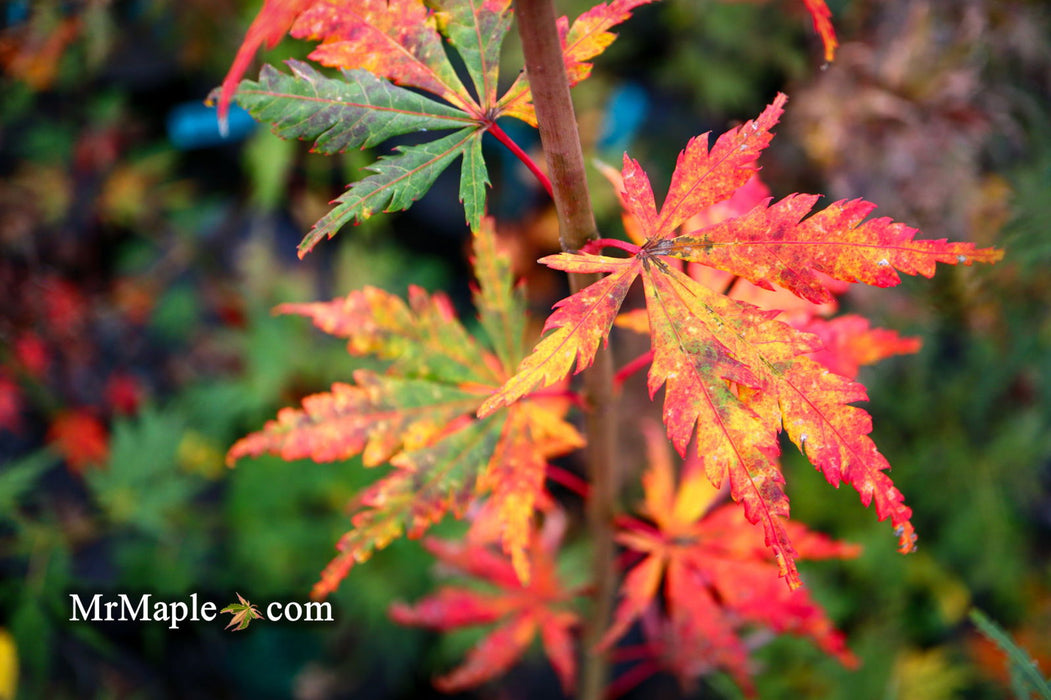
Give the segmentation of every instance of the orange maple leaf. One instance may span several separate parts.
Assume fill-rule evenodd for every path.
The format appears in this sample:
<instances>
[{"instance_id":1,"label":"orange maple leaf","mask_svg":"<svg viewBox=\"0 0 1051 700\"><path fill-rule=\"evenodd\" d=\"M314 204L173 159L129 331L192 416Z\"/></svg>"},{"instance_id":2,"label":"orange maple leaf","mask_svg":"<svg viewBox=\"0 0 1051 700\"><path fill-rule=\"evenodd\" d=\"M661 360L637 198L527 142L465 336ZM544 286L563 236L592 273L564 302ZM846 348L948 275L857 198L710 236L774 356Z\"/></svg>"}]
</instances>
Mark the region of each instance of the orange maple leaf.
<instances>
[{"instance_id":1,"label":"orange maple leaf","mask_svg":"<svg viewBox=\"0 0 1051 700\"><path fill-rule=\"evenodd\" d=\"M435 679L436 688L444 692L458 692L483 683L505 673L527 650L533 639L539 634L545 651L567 693L573 688L575 661L571 631L580 621L569 605L578 592L566 588L557 573L555 557L564 531L565 519L561 511L553 510L546 513L543 530L531 532L528 551L532 575L528 584L522 583L509 560L477 541L453 542L429 538L423 544L441 563L455 571L489 584L496 590L486 591L478 588L444 587L411 606L399 603L392 605L390 615L397 623L446 630L469 626L497 623L496 627L471 650L463 664L451 672Z\"/></svg>"},{"instance_id":2,"label":"orange maple leaf","mask_svg":"<svg viewBox=\"0 0 1051 700\"><path fill-rule=\"evenodd\" d=\"M676 674L685 683L710 670L720 668L729 671L746 690L751 690L748 668L748 648L740 636L744 630L757 627L809 637L825 651L849 667L857 664L840 634L804 589L790 590L780 583L777 568L758 530L746 522L740 508L719 504L722 494L705 478L703 458L689 459L677 484L667 444L652 425L644 425L649 451L649 465L643 477L644 499L641 514L645 519L621 516L616 540L641 559L626 574L613 624L601 643L608 647L621 638L634 622L642 621L654 662ZM801 558L811 559L856 557L860 550L856 546L839 543L791 522L786 524Z\"/></svg>"},{"instance_id":3,"label":"orange maple leaf","mask_svg":"<svg viewBox=\"0 0 1051 700\"><path fill-rule=\"evenodd\" d=\"M490 221L475 234L475 270L479 283L475 298L486 341L470 335L456 317L447 297L410 287L408 303L382 290L369 287L328 303L282 305L278 312L303 314L328 333L347 338L351 355L370 355L391 362L385 374L365 369L354 372L354 384L336 383L330 391L304 398L301 409L285 408L261 430L240 440L229 450L228 461L269 452L287 459L343 460L360 454L366 467L389 463L395 470L360 493L353 503L352 529L339 542L340 553L325 570L313 593L318 597L331 593L353 566L404 533L417 538L449 511L459 515L486 494L487 527L495 528L521 579L529 581L528 534L534 508L544 497L544 481L548 458L582 446L582 436L563 419L569 400L557 397L539 397L512 407L498 415L479 420L475 414L482 401L506 380L523 352L524 299L511 278L509 259L497 252Z\"/></svg>"},{"instance_id":4,"label":"orange maple leaf","mask_svg":"<svg viewBox=\"0 0 1051 700\"><path fill-rule=\"evenodd\" d=\"M681 455L694 438L710 480L719 487L728 476L732 493L751 522L763 522L766 538L791 586L799 585L791 542L784 524L789 508L776 462L779 452L778 433L783 430L834 486L845 480L859 492L863 505L875 501L878 519L892 519L902 551L910 551L914 541L910 510L885 472L889 465L868 436L872 428L869 414L850 404L868 399L863 386L831 372L807 356L823 348L820 339L775 319L778 314L715 293L684 273L670 256L726 270L772 290L774 283L810 301L831 301L834 297L824 282L828 277L888 286L900 280L893 268L908 274L932 274L935 263L993 262L1001 251L975 248L972 244L913 240L914 230L884 219L861 222L873 205L859 202L837 203L804 221L799 220L814 200L797 194L770 208L763 205L682 236L678 230L695 216L730 198L753 177L759 152L768 144L786 98L781 94L758 118L720 136L709 151L706 136L693 139L680 155L667 197L658 212L649 180L637 162L624 155L621 198L644 243L640 246L617 241L599 241L629 251L631 257L617 258L585 252L551 255L540 262L567 272L608 273L606 277L558 303L545 325L546 333L512 378L480 407L481 417L565 376L590 366L634 280L642 277L653 356L648 384L651 395L665 388L663 416L669 437Z\"/></svg>"}]
</instances>

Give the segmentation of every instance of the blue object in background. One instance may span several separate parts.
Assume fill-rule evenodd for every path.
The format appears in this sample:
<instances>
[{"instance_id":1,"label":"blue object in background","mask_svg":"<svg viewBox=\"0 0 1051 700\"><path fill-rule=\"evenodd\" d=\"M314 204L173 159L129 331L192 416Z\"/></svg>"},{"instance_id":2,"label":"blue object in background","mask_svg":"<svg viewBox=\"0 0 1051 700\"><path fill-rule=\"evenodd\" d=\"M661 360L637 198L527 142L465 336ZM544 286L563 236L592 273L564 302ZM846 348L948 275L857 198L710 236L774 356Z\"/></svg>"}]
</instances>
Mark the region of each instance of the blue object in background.
<instances>
[{"instance_id":1,"label":"blue object in background","mask_svg":"<svg viewBox=\"0 0 1051 700\"><path fill-rule=\"evenodd\" d=\"M11 27L23 23L29 19L29 4L27 0L14 0L7 4L4 10L4 27Z\"/></svg>"},{"instance_id":2,"label":"blue object in background","mask_svg":"<svg viewBox=\"0 0 1051 700\"><path fill-rule=\"evenodd\" d=\"M193 102L181 104L172 109L167 120L167 128L169 139L180 150L210 147L239 141L247 137L256 128L256 122L247 111L235 104L231 104L228 116L228 130L225 136L220 132L216 108Z\"/></svg>"},{"instance_id":3,"label":"blue object in background","mask_svg":"<svg viewBox=\"0 0 1051 700\"><path fill-rule=\"evenodd\" d=\"M601 133L597 146L602 153L617 156L626 151L639 131L649 110L650 100L645 90L638 83L622 83L616 88L610 97L603 120Z\"/></svg>"}]
</instances>

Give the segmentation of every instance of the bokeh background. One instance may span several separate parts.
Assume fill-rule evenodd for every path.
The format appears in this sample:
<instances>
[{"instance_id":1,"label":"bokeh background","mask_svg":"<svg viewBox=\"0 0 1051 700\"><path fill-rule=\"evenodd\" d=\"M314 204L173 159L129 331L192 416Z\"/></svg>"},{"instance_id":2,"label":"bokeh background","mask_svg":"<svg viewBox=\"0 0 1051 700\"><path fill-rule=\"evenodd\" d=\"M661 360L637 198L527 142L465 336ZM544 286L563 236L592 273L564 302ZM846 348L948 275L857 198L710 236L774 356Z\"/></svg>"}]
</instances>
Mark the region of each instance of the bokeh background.
<instances>
[{"instance_id":1,"label":"bokeh background","mask_svg":"<svg viewBox=\"0 0 1051 700\"><path fill-rule=\"evenodd\" d=\"M452 177L403 215L376 216L297 261L294 245L371 156L355 152L327 159L235 118L232 138L220 141L203 99L222 78L260 2L248 0L6 0L0 8L0 695L29 698L427 698L429 676L449 668L475 637L399 629L385 617L391 600L415 600L431 587L432 563L415 542L398 542L352 573L336 596L333 625L257 624L235 635L218 625L70 624L69 593L151 592L163 600L201 599L303 600L347 524L342 506L375 475L357 463L321 465L257 458L227 469L224 450L278 410L363 366L301 319L271 316L275 303L332 298L369 283L403 293L409 283L446 291L470 315L465 231ZM756 651L761 698L940 699L1009 697L1003 655L976 632L965 616L973 605L984 610L1051 671L1051 102L1051 10L1043 0L831 0L842 47L828 66L801 3L668 0L639 10L575 96L588 153L615 165L628 148L664 192L676 154L689 137L752 117L782 89L792 98L762 171L775 196L802 191L875 201L881 214L918 226L928 238L953 238L1006 248L1005 261L993 267L941 270L934 280L908 280L896 290L852 290L842 306L925 342L923 351L865 370L877 440L915 513L920 551L901 558L888 531L849 489L833 490L801 459L785 464L796 518L866 549L859 560L809 565L804 574L864 662L850 673L803 642L779 638ZM494 181L491 204L541 317L565 284L532 262L558 245L553 210L519 165L494 142L486 146ZM538 655L514 671L512 683L478 691L478 697L556 696L554 678ZM687 692L660 676L639 688L637 697L739 697L727 679L715 675ZM602 227L616 236L619 219L610 187L596 173L593 186ZM303 57L309 48L290 39L259 61ZM573 16L588 6L575 0L559 6ZM537 149L529 128L512 134ZM506 75L518 70L512 39Z\"/></svg>"}]
</instances>

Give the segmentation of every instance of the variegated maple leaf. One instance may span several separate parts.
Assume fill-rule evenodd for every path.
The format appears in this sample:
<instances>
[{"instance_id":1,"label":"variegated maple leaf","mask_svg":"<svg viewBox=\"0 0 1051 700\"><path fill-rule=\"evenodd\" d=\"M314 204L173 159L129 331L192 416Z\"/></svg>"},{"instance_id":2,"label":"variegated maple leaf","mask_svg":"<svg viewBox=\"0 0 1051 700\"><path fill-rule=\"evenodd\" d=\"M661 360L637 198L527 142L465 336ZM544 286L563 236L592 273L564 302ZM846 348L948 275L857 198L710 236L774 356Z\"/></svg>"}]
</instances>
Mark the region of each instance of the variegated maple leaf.
<instances>
[{"instance_id":1,"label":"variegated maple leaf","mask_svg":"<svg viewBox=\"0 0 1051 700\"><path fill-rule=\"evenodd\" d=\"M287 459L342 460L360 454L366 467L389 463L395 470L360 493L353 506L352 529L339 541L339 553L313 590L316 597L332 591L353 566L405 533L417 538L449 511L462 515L469 505L487 496L484 512L523 581L529 581L528 538L534 507L543 494L547 458L581 447L583 439L562 417L569 405L566 399L537 397L481 419L474 415L484 399L504 382L522 356L525 313L521 291L513 287L509 260L497 251L490 220L485 220L475 235L476 306L480 311L481 339L470 335L457 319L448 298L411 287L408 303L382 290L369 287L328 303L282 305L278 312L308 315L321 330L346 338L351 355L371 355L390 362L387 372L355 371L353 383L336 383L329 392L306 397L301 408L285 408L259 432L241 439L229 450L228 461L271 452Z\"/></svg>"},{"instance_id":2,"label":"variegated maple leaf","mask_svg":"<svg viewBox=\"0 0 1051 700\"><path fill-rule=\"evenodd\" d=\"M226 614L231 614L232 618L225 628L226 629L233 627L235 631L240 631L246 629L253 619L262 619L262 615L257 608L238 593L236 593L240 603L234 603L223 608L219 613Z\"/></svg>"},{"instance_id":3,"label":"variegated maple leaf","mask_svg":"<svg viewBox=\"0 0 1051 700\"><path fill-rule=\"evenodd\" d=\"M677 479L667 444L656 428L645 431L649 450L649 465L643 476L644 500L639 517L619 517L616 540L638 559L624 579L614 621L601 644L611 646L637 621L641 621L650 653L640 670L663 668L675 673L685 685L711 670L727 670L746 691L750 691L749 651L742 634L758 629L809 637L823 650L848 666L856 666L856 659L845 646L844 639L804 588L786 589L758 530L747 523L739 507L719 504L721 494L704 475L704 458L695 456L683 465L681 479ZM839 543L790 521L785 524L802 558L814 559L856 557L859 547ZM633 669L631 677L641 681L639 669Z\"/></svg>"},{"instance_id":4,"label":"variegated maple leaf","mask_svg":"<svg viewBox=\"0 0 1051 700\"><path fill-rule=\"evenodd\" d=\"M429 189L437 177L457 159L461 159L460 196L468 226L475 229L484 214L488 173L482 154L482 136L487 131L520 153L495 122L505 115L536 125L529 85L524 72L501 97L498 90L500 48L512 21L511 0L353 0L267 0L220 91L220 114L231 96L258 119L270 123L278 136L313 141L315 151L328 154L377 145L393 137L430 131L449 132L416 145L403 145L368 168L372 174L354 183L336 200L334 209L315 224L298 248L301 258L323 237L332 237L344 224L365 219L377 212L404 210ZM590 61L616 38L608 29L628 18L633 8L655 0L615 0L588 10L571 25L564 17L559 23L570 84L576 84L590 74ZM290 75L265 65L257 81L243 81L234 96L233 88L246 68L248 58L264 42L273 42L291 27L291 36L319 43L309 57L325 66L341 69L339 77L329 77L301 62L289 61ZM463 82L446 50L454 50L465 66L469 84Z\"/></svg>"},{"instance_id":5,"label":"variegated maple leaf","mask_svg":"<svg viewBox=\"0 0 1051 700\"><path fill-rule=\"evenodd\" d=\"M863 201L836 202L804 219L817 198L796 194L769 206L764 202L743 214L680 233L680 228L695 216L730 198L754 176L758 155L768 144L787 98L781 95L757 118L720 136L709 150L707 134L692 140L680 155L666 199L658 212L648 178L638 163L624 155L622 200L644 242L599 241L629 251L629 257L613 257L584 252L565 253L541 259L548 266L569 272L608 274L597 282L559 302L544 326L547 332L514 375L478 412L482 417L530 393L588 367L607 336L631 285L642 278L653 357L647 381L651 396L664 387L663 417L669 437L682 455L694 439L711 482L719 487L728 477L733 498L743 505L748 520L760 523L791 587L799 584L790 537L784 523L789 511L781 474L776 466L782 429L834 486L846 481L858 491L865 506L874 501L878 519L890 518L898 534L901 551L911 551L915 537L909 509L885 472L889 465L868 436L872 427L868 413L851 404L868 399L863 386L830 371L808 356L823 349L819 338L776 319L778 312L734 300L695 281L674 258L719 269L769 289L776 285L814 303L833 300L826 279L890 286L901 281L897 273L932 275L936 263L963 264L997 261L1002 252L962 243L913 239L917 231L884 218L864 220L874 206Z\"/></svg>"},{"instance_id":6,"label":"variegated maple leaf","mask_svg":"<svg viewBox=\"0 0 1051 700\"><path fill-rule=\"evenodd\" d=\"M532 535L528 553L533 574L527 585L518 578L510 561L477 541L454 542L429 538L423 544L442 564L456 572L489 585L489 591L474 585L467 587L444 587L413 605L395 604L390 608L390 616L400 624L421 626L444 631L463 627L496 623L496 627L471 650L463 664L451 672L435 679L435 686L444 692L457 692L479 685L504 673L527 651L537 634L567 694L572 689L576 664L571 631L580 621L570 605L578 592L568 589L560 579L556 567L556 556L565 526L565 516L556 509L546 514L543 528Z\"/></svg>"}]
</instances>

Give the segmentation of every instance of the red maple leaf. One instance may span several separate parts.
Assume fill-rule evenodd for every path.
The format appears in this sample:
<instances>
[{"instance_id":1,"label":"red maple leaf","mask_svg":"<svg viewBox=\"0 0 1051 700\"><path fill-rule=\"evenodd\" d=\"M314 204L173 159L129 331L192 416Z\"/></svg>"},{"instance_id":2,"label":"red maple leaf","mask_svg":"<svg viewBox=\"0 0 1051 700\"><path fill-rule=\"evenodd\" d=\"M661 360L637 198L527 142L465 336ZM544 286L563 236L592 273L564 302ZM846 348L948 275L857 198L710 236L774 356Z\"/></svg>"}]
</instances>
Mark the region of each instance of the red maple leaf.
<instances>
[{"instance_id":1,"label":"red maple leaf","mask_svg":"<svg viewBox=\"0 0 1051 700\"><path fill-rule=\"evenodd\" d=\"M463 664L451 672L435 679L435 686L444 692L457 692L483 683L504 673L522 657L537 634L566 692L572 691L575 672L575 660L571 632L580 620L569 604L578 592L566 588L557 573L555 559L565 526L565 516L553 509L546 514L543 529L532 533L528 550L532 575L528 584L521 583L510 560L478 541L456 542L427 538L423 544L443 565L472 579L489 584L489 589L447 586L412 605L397 603L390 608L390 616L400 624L421 626L443 631L462 627L497 623L495 627L471 650Z\"/></svg>"},{"instance_id":2,"label":"red maple leaf","mask_svg":"<svg viewBox=\"0 0 1051 700\"><path fill-rule=\"evenodd\" d=\"M802 587L791 591L780 582L778 569L758 529L748 524L740 508L719 504L722 494L705 479L703 458L688 459L677 485L669 451L658 430L648 425L649 466L643 477L645 499L640 513L644 519L625 516L618 519L617 541L641 559L627 573L613 624L601 642L608 647L621 637L634 622L642 620L649 650L643 671L658 666L673 672L685 683L714 668L729 671L746 690L750 690L748 650L741 633L759 628L805 636L846 665L853 666L857 662L825 614ZM798 557L810 559L856 557L859 547L836 542L789 521L785 526L794 541ZM634 671L629 677L637 682L642 674Z\"/></svg>"},{"instance_id":3,"label":"red maple leaf","mask_svg":"<svg viewBox=\"0 0 1051 700\"><path fill-rule=\"evenodd\" d=\"M791 540L783 522L790 512L777 462L781 429L834 486L845 480L857 489L865 506L875 500L878 519L890 518L896 529L902 551L911 551L915 538L903 497L885 473L890 466L869 438L871 417L852 403L868 399L864 387L825 368L807 356L823 348L820 339L776 319L778 313L731 299L698 283L668 257L713 267L742 277L767 290L779 286L809 301L820 303L835 300L826 279L890 286L901 281L896 271L931 276L937 263L995 262L1003 253L966 243L914 240L915 230L885 219L863 220L874 206L863 201L837 202L803 220L816 198L796 194L772 205L760 204L745 213L680 235L679 229L695 216L729 199L754 176L758 154L768 145L786 99L782 94L757 118L720 136L709 151L706 135L692 140L680 155L666 199L658 212L649 180L637 162L624 155L622 200L645 242L641 246L617 241L599 241L627 251L631 256L617 258L585 252L558 254L541 260L552 268L579 273L609 273L602 279L560 302L545 324L546 333L515 374L479 411L481 417L524 396L591 365L636 277L643 281L653 357L647 385L652 396L665 388L663 418L670 438L681 455L694 439L710 480L719 487L728 476L732 497L741 503L750 522L760 522L790 585L799 585Z\"/></svg>"}]
</instances>

